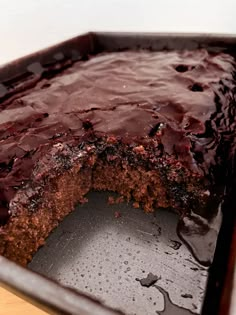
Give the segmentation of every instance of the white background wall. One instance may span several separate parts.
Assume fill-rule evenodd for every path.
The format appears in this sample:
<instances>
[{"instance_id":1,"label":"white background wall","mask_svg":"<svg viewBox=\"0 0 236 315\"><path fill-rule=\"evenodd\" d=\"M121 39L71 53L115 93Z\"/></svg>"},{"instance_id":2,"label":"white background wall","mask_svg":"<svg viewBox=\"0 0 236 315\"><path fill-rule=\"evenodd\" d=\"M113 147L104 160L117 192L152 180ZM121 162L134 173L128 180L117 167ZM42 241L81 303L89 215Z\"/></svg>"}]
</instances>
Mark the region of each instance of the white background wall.
<instances>
[{"instance_id":1,"label":"white background wall","mask_svg":"<svg viewBox=\"0 0 236 315\"><path fill-rule=\"evenodd\" d=\"M88 30L133 31L155 31L198 32L236 33L236 0L133 0L25 0L0 0L0 63L4 63L18 57L40 49Z\"/></svg>"}]
</instances>

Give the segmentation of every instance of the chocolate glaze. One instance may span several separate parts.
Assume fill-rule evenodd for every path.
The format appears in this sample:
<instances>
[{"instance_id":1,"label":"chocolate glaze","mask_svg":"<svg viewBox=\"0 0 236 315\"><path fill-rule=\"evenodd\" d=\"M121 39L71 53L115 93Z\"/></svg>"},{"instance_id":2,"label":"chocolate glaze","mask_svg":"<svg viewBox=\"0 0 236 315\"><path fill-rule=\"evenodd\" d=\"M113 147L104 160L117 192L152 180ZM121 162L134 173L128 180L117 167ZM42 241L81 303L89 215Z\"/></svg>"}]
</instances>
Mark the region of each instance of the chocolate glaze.
<instances>
[{"instance_id":1,"label":"chocolate glaze","mask_svg":"<svg viewBox=\"0 0 236 315\"><path fill-rule=\"evenodd\" d=\"M197 315L197 313L191 311L174 304L171 300L168 292L164 290L164 289L157 285L152 285L162 293L164 300L164 310L159 312L157 311L159 315Z\"/></svg>"},{"instance_id":2,"label":"chocolate glaze","mask_svg":"<svg viewBox=\"0 0 236 315\"><path fill-rule=\"evenodd\" d=\"M212 263L215 251L219 230L221 225L222 219L221 207L219 207L218 214L211 219L207 220L203 218L203 217L193 213L188 213L183 216L179 221L177 230L180 237L189 247L192 253L197 260L203 265L209 266Z\"/></svg>"},{"instance_id":3,"label":"chocolate glaze","mask_svg":"<svg viewBox=\"0 0 236 315\"><path fill-rule=\"evenodd\" d=\"M232 56L225 54L211 54L203 49L194 51L148 52L144 51L101 54L85 62L79 61L63 72L49 79L37 79L34 87L29 87L0 104L0 223L5 224L11 213L9 206L16 192L32 178L33 171L44 155L57 143L73 143L78 146L92 137L115 136L125 144L141 143L146 147L158 142L158 149L155 154L160 160L173 158L195 176L205 181L205 197L217 201L212 209L194 209L196 214L212 219L217 212L219 202L222 198L229 156L234 149L235 137L235 80L235 63ZM218 197L214 196L216 188Z\"/></svg>"},{"instance_id":4,"label":"chocolate glaze","mask_svg":"<svg viewBox=\"0 0 236 315\"><path fill-rule=\"evenodd\" d=\"M147 277L140 279L136 278L136 280L140 282L141 285L148 288L154 285L154 284L161 278L151 273L150 272L147 276Z\"/></svg>"}]
</instances>

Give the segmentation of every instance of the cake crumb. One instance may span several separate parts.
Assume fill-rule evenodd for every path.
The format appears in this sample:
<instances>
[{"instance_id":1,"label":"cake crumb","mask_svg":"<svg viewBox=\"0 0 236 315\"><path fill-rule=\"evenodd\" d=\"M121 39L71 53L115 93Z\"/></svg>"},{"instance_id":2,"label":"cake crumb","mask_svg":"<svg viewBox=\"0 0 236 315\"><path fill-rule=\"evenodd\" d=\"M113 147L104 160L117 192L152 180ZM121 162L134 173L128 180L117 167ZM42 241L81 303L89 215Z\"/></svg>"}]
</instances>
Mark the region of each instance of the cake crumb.
<instances>
[{"instance_id":1,"label":"cake crumb","mask_svg":"<svg viewBox=\"0 0 236 315\"><path fill-rule=\"evenodd\" d=\"M111 205L115 204L115 198L113 196L109 196L108 199L108 204Z\"/></svg>"},{"instance_id":2,"label":"cake crumb","mask_svg":"<svg viewBox=\"0 0 236 315\"><path fill-rule=\"evenodd\" d=\"M88 202L88 199L84 197L83 197L79 199L79 203L83 204Z\"/></svg>"},{"instance_id":3,"label":"cake crumb","mask_svg":"<svg viewBox=\"0 0 236 315\"><path fill-rule=\"evenodd\" d=\"M122 196L118 197L115 201L116 205L117 204L124 202L124 198L125 197Z\"/></svg>"},{"instance_id":4,"label":"cake crumb","mask_svg":"<svg viewBox=\"0 0 236 315\"><path fill-rule=\"evenodd\" d=\"M121 217L121 213L118 211L116 211L115 214L115 218L120 218Z\"/></svg>"},{"instance_id":5,"label":"cake crumb","mask_svg":"<svg viewBox=\"0 0 236 315\"><path fill-rule=\"evenodd\" d=\"M109 196L108 199L108 203L109 205L118 204L124 202L124 197L122 196L120 196L116 198L112 196Z\"/></svg>"},{"instance_id":6,"label":"cake crumb","mask_svg":"<svg viewBox=\"0 0 236 315\"><path fill-rule=\"evenodd\" d=\"M138 202L134 202L133 205L134 208L138 209L140 206Z\"/></svg>"}]
</instances>

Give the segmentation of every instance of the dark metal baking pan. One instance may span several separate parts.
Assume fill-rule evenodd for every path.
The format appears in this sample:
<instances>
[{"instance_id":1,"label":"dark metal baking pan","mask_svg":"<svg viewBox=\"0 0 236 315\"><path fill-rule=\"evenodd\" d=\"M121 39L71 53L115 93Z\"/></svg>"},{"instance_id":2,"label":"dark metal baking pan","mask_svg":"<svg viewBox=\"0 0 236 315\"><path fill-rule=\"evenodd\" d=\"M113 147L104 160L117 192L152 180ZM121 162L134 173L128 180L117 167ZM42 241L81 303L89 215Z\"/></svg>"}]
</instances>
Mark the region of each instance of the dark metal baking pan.
<instances>
[{"instance_id":1,"label":"dark metal baking pan","mask_svg":"<svg viewBox=\"0 0 236 315\"><path fill-rule=\"evenodd\" d=\"M222 209L224 214L222 226L218 239L213 265L209 268L199 265L176 234L177 216L171 212L159 210L149 216L140 209L133 209L130 204L108 205L107 198L112 194L93 192L89 193L87 204L78 206L59 226L49 237L45 246L37 252L29 266L32 271L20 267L0 257L0 283L38 304L50 312L62 314L120 314L113 307L127 314L177 314L181 315L194 314L227 314L231 296L232 275L235 258L235 242L232 237L235 217L235 212L233 200L234 193L230 188L236 186L232 183L228 183L228 194ZM129 34L107 33L89 33L23 58L4 66L0 70L0 100L10 99L25 86L32 86L43 77L50 77L79 60L86 60L87 56L104 51L117 51L129 49L140 49L159 50L207 48L212 51L226 51L235 55L236 47L236 37L232 36L171 34ZM95 301L94 297L102 301L102 305ZM62 286L68 286L74 289L69 289ZM151 282L156 283L148 287Z\"/></svg>"}]
</instances>

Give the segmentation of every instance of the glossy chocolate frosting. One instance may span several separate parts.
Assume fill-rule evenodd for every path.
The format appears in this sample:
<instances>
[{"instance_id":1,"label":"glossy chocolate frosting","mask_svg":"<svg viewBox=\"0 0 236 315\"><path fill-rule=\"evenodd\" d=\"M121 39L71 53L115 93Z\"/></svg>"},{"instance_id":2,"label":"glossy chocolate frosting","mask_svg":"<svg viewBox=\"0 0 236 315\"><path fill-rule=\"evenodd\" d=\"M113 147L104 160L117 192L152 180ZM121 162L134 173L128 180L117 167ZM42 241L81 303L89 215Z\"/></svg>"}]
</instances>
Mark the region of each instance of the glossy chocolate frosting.
<instances>
[{"instance_id":1,"label":"glossy chocolate frosting","mask_svg":"<svg viewBox=\"0 0 236 315\"><path fill-rule=\"evenodd\" d=\"M163 156L173 156L191 171L205 177L214 183L219 175L216 167L222 164L229 150L225 143L233 143L235 124L234 116L235 108L233 91L235 84L233 77L235 69L233 56L225 54L211 54L203 49L193 51L149 52L145 51L102 54L91 58L85 62L78 62L62 73L50 79L42 79L34 87L21 92L9 101L0 103L0 221L5 222L9 215L8 205L16 190L31 178L32 171L42 155L57 142L79 141L87 133L92 131L96 135L114 135L129 143L135 141L147 143L155 136L163 146Z\"/></svg>"}]
</instances>

